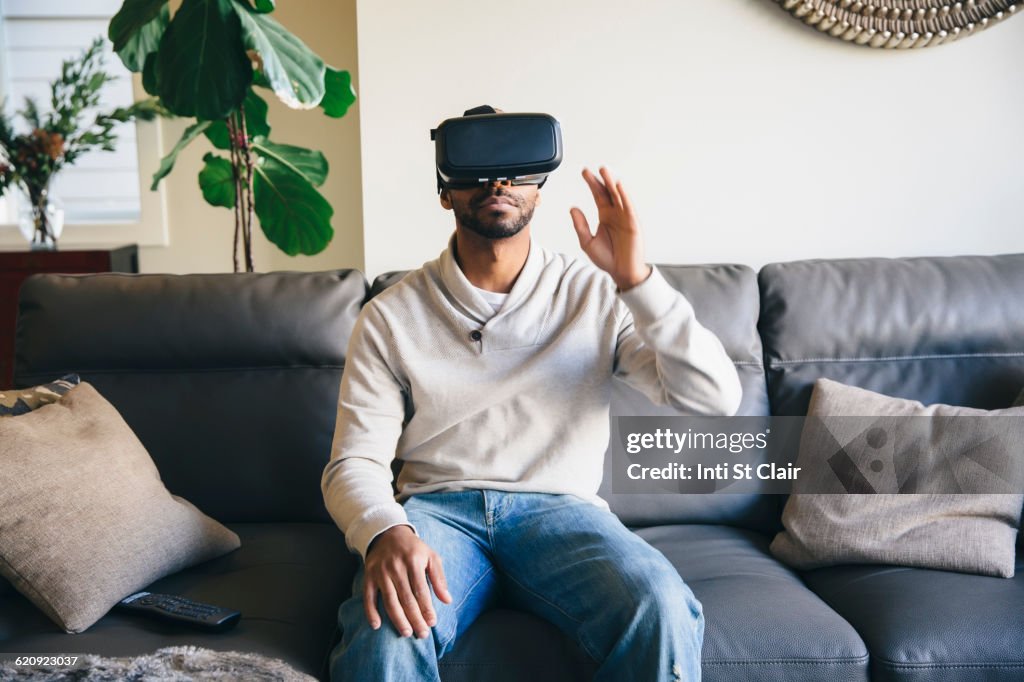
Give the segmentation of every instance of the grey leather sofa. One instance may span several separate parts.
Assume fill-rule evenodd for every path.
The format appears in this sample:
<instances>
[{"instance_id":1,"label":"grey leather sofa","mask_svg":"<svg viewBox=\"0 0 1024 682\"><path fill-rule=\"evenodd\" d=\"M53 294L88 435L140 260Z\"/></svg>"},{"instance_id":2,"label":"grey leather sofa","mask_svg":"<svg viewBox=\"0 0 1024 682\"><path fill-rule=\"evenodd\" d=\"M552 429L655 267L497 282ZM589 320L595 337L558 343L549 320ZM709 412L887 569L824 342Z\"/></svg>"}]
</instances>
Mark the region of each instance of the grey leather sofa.
<instances>
[{"instance_id":1,"label":"grey leather sofa","mask_svg":"<svg viewBox=\"0 0 1024 682\"><path fill-rule=\"evenodd\" d=\"M245 615L235 630L204 635L180 627L112 612L82 635L65 635L8 585L0 583L0 652L132 654L183 644L257 652L282 658L301 670L324 678L327 656L337 639L336 608L349 593L357 561L324 510L318 482L329 452L347 340L361 303L402 275L388 272L369 286L358 271L205 275L38 275L25 282L21 292L15 382L24 387L77 371L116 406L150 451L168 488L235 530L243 540L239 551L163 579L149 589L236 607ZM1024 565L1019 543L1016 578L1006 579L884 565L848 565L795 573L768 554L786 497L779 495L646 495L610 493L607 455L604 496L623 521L670 559L704 605L706 624L702 671L707 682L1024 680ZM701 321L718 333L740 372L746 392L740 414L804 414L814 379L821 375L891 395L991 409L1008 406L1024 384L1024 254L986 257L824 260L771 264L758 273L741 265L661 266L669 280L692 300ZM499 608L484 614L441 662L443 680L589 680L597 666L551 625L530 615ZM613 394L613 414L670 414L621 384Z\"/></svg>"}]
</instances>

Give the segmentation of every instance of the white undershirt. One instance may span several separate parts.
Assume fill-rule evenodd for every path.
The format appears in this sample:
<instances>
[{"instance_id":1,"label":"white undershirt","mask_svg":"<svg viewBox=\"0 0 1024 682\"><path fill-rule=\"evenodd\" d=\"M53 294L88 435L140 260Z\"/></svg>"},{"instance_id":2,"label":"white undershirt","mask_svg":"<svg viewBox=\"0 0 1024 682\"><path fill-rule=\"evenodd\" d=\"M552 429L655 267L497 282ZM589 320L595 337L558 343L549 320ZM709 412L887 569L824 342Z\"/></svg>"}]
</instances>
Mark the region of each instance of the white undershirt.
<instances>
[{"instance_id":1,"label":"white undershirt","mask_svg":"<svg viewBox=\"0 0 1024 682\"><path fill-rule=\"evenodd\" d=\"M482 289L474 285L474 287L479 294L490 304L495 314L500 310L509 293L502 293L494 292Z\"/></svg>"}]
</instances>

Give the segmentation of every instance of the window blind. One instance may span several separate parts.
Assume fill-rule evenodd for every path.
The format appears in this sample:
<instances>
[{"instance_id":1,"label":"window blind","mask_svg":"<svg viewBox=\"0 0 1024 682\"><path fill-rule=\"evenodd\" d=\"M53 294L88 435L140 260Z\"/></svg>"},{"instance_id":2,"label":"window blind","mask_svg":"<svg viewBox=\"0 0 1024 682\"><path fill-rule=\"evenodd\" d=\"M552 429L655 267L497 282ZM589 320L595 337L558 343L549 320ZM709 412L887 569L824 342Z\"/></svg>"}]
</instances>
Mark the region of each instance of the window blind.
<instances>
[{"instance_id":1,"label":"window blind","mask_svg":"<svg viewBox=\"0 0 1024 682\"><path fill-rule=\"evenodd\" d=\"M120 0L0 0L0 32L3 72L0 76L0 98L4 99L7 114L22 110L25 96L34 97L43 112L50 111L49 82L59 75L62 61L80 54L97 36L106 36L109 19L120 9ZM54 179L53 193L64 202L67 223L101 223L134 222L140 219L140 189L136 131L134 123L118 124L114 129L117 135L114 153L97 150L83 155L73 164L61 170ZM113 52L109 41L105 41L104 69L116 79L105 85L101 95L101 107L106 110L133 102L131 75ZM88 110L82 120L91 121L97 112ZM18 118L18 132L22 131L26 125Z\"/></svg>"}]
</instances>

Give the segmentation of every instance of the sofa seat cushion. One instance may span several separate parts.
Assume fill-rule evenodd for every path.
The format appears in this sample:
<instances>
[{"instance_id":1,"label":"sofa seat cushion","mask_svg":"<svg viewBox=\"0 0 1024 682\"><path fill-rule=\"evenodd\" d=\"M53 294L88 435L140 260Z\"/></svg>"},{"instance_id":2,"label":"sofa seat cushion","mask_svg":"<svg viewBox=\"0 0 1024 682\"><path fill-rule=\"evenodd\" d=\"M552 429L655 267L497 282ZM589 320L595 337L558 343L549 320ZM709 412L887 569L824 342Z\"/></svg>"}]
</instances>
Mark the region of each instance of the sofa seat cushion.
<instances>
[{"instance_id":1,"label":"sofa seat cushion","mask_svg":"<svg viewBox=\"0 0 1024 682\"><path fill-rule=\"evenodd\" d=\"M667 556L704 606L706 625L702 657L704 682L815 682L868 680L868 650L852 626L805 586L798 575L778 562L767 552L770 536L744 529L707 525L654 526L634 531ZM505 610L499 607L483 614L440 662L443 682L466 680L530 680L534 682L591 679L598 666L574 643L550 624L529 614Z\"/></svg>"},{"instance_id":2,"label":"sofa seat cushion","mask_svg":"<svg viewBox=\"0 0 1024 682\"><path fill-rule=\"evenodd\" d=\"M868 655L866 646L852 626L805 586L800 577L769 554L770 535L719 525L668 525L638 529L638 534L668 557L703 605L706 623L702 660L705 681L791 682L868 679Z\"/></svg>"},{"instance_id":3,"label":"sofa seat cushion","mask_svg":"<svg viewBox=\"0 0 1024 682\"><path fill-rule=\"evenodd\" d=\"M1017 556L1015 578L1007 579L938 570L882 565L839 566L816 569L802 573L807 585L856 628L866 643L871 655L871 677L872 681L937 682L954 679L960 682L980 681L993 682L1024 679L1024 615L1024 557Z\"/></svg>"},{"instance_id":4,"label":"sofa seat cushion","mask_svg":"<svg viewBox=\"0 0 1024 682\"><path fill-rule=\"evenodd\" d=\"M128 656L149 653L163 647L189 645L218 650L250 651L284 660L298 670L320 677L337 628L337 607L350 591L358 559L345 548L343 536L333 524L296 523L292 524L228 524L242 538L239 550L162 579L145 588L151 592L177 594L194 600L236 608L244 615L237 626L223 633L207 633L184 626L117 611L111 612L82 634L66 635L24 597L12 590L0 594L0 651L42 653L92 653L107 656Z\"/></svg>"}]
</instances>

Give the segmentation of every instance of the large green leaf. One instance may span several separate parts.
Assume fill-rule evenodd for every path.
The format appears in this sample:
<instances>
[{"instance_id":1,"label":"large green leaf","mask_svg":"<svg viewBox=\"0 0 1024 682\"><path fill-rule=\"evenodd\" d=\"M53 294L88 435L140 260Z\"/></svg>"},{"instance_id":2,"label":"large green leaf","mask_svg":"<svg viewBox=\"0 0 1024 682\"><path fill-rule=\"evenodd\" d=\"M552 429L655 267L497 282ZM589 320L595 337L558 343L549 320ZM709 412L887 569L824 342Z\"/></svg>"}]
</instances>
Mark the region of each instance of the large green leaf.
<instances>
[{"instance_id":1,"label":"large green leaf","mask_svg":"<svg viewBox=\"0 0 1024 682\"><path fill-rule=\"evenodd\" d=\"M270 157L261 157L255 168L254 191L255 212L266 237L288 255L304 254L311 255L321 252L333 238L333 229L330 223L333 212L332 207L306 179Z\"/></svg>"},{"instance_id":2,"label":"large green leaf","mask_svg":"<svg viewBox=\"0 0 1024 682\"><path fill-rule=\"evenodd\" d=\"M198 175L198 180L204 199L213 206L221 206L227 208L234 208L236 199L235 185L231 162L228 160L208 152L203 157L205 165Z\"/></svg>"},{"instance_id":3,"label":"large green leaf","mask_svg":"<svg viewBox=\"0 0 1024 682\"><path fill-rule=\"evenodd\" d=\"M162 160L157 172L154 175L151 190L155 190L162 179L171 172L179 154L184 148L205 131L211 122L209 121L200 121L187 128L173 149Z\"/></svg>"},{"instance_id":4,"label":"large green leaf","mask_svg":"<svg viewBox=\"0 0 1024 682\"><path fill-rule=\"evenodd\" d=\"M345 115L349 106L356 101L356 94L352 86L350 72L343 70L336 70L327 66L325 78L325 94L319 105L329 117L339 118Z\"/></svg>"},{"instance_id":5,"label":"large green leaf","mask_svg":"<svg viewBox=\"0 0 1024 682\"><path fill-rule=\"evenodd\" d=\"M159 94L166 107L178 116L194 116L201 119L214 120L224 118L243 101L252 79L252 67L243 47L240 23L234 8L240 5L232 0L184 0L166 30L158 51Z\"/></svg>"},{"instance_id":6,"label":"large green leaf","mask_svg":"<svg viewBox=\"0 0 1024 682\"><path fill-rule=\"evenodd\" d=\"M268 108L267 103L250 88L243 103L245 111L246 131L250 139L258 136L267 137L270 132L270 127L267 121L267 114ZM222 120L214 122L205 132L206 136L216 148L226 150L230 148L229 132L226 122Z\"/></svg>"},{"instance_id":7,"label":"large green leaf","mask_svg":"<svg viewBox=\"0 0 1024 682\"><path fill-rule=\"evenodd\" d=\"M254 69L253 76L253 85L273 90L272 86L264 74L260 69Z\"/></svg>"},{"instance_id":8,"label":"large green leaf","mask_svg":"<svg viewBox=\"0 0 1024 682\"><path fill-rule=\"evenodd\" d=\"M215 148L222 150L230 150L230 133L227 125L224 120L212 122L205 132L205 135Z\"/></svg>"},{"instance_id":9,"label":"large green leaf","mask_svg":"<svg viewBox=\"0 0 1024 682\"><path fill-rule=\"evenodd\" d=\"M304 109L315 107L323 98L325 90L324 80L326 68L323 61L300 40L269 15L254 13L246 4L237 2L232 5L241 23L242 40L246 48L257 53L262 64L261 71L279 99L291 108Z\"/></svg>"},{"instance_id":10,"label":"large green leaf","mask_svg":"<svg viewBox=\"0 0 1024 682\"><path fill-rule=\"evenodd\" d=\"M142 67L142 87L147 93L156 97L160 97L160 76L157 72L157 67L156 52L152 52L146 58L146 65Z\"/></svg>"},{"instance_id":11,"label":"large green leaf","mask_svg":"<svg viewBox=\"0 0 1024 682\"><path fill-rule=\"evenodd\" d=\"M113 44L113 48L127 68L134 73L142 71L148 55L157 51L161 39L169 22L169 12L166 0L126 0L117 14L112 18L108 28L108 37Z\"/></svg>"},{"instance_id":12,"label":"large green leaf","mask_svg":"<svg viewBox=\"0 0 1024 682\"><path fill-rule=\"evenodd\" d=\"M328 173L328 162L321 152L296 146L273 143L264 138L255 138L251 147L258 154L268 158L298 174L315 186L322 185Z\"/></svg>"}]
</instances>

